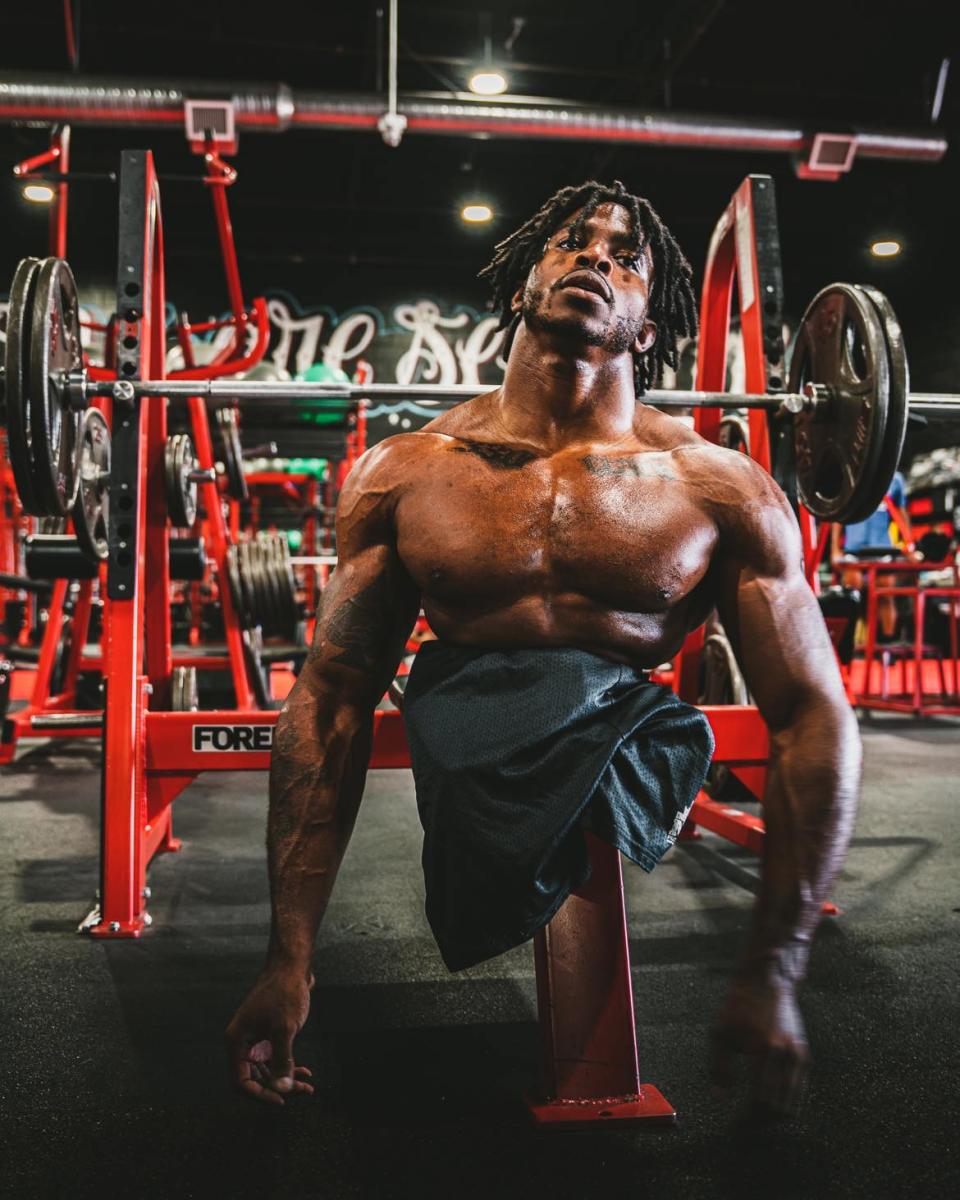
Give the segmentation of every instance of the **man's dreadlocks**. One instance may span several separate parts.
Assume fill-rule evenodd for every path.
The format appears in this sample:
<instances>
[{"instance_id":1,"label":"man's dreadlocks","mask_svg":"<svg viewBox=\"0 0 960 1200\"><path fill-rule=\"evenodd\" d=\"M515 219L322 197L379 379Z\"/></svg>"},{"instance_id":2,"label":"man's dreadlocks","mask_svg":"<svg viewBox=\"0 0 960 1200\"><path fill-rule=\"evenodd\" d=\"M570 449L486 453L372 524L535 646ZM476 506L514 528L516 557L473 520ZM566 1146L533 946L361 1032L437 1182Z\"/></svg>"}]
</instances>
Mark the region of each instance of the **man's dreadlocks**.
<instances>
[{"instance_id":1,"label":"man's dreadlocks","mask_svg":"<svg viewBox=\"0 0 960 1200\"><path fill-rule=\"evenodd\" d=\"M678 368L678 340L696 334L697 322L696 300L692 285L692 269L672 235L647 200L629 193L619 180L608 186L592 180L578 186L559 189L529 220L496 246L493 259L479 274L492 285L494 309L500 309L500 329L510 326L514 316L509 306L517 288L522 288L531 269L541 260L547 241L569 215L582 208L571 232L579 233L584 222L606 201L624 207L630 215L638 252L649 246L653 264L653 283L648 304L649 319L657 324L657 336L650 350L634 355L635 388L638 398L660 381L663 365Z\"/></svg>"}]
</instances>

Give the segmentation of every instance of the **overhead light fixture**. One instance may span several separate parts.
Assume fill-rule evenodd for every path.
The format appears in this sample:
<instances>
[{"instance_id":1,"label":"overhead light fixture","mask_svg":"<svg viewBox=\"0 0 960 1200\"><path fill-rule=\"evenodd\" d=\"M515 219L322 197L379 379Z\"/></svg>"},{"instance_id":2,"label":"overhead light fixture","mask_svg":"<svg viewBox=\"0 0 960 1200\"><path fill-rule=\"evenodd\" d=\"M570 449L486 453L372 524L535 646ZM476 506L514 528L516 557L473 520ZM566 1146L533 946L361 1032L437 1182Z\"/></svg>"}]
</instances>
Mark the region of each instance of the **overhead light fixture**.
<instances>
[{"instance_id":1,"label":"overhead light fixture","mask_svg":"<svg viewBox=\"0 0 960 1200\"><path fill-rule=\"evenodd\" d=\"M470 223L482 223L489 222L493 216L493 209L488 205L479 203L465 205L461 211L461 216L464 221Z\"/></svg>"},{"instance_id":2,"label":"overhead light fixture","mask_svg":"<svg viewBox=\"0 0 960 1200\"><path fill-rule=\"evenodd\" d=\"M499 70L490 66L485 66L474 71L469 80L469 89L476 94L488 96L501 94L508 89L508 81L505 75Z\"/></svg>"},{"instance_id":3,"label":"overhead light fixture","mask_svg":"<svg viewBox=\"0 0 960 1200\"><path fill-rule=\"evenodd\" d=\"M47 184L27 184L22 188L22 193L25 199L34 203L51 203L56 195L53 187Z\"/></svg>"},{"instance_id":4,"label":"overhead light fixture","mask_svg":"<svg viewBox=\"0 0 960 1200\"><path fill-rule=\"evenodd\" d=\"M872 243L870 250L871 254L875 257L884 258L894 257L900 253L902 248L900 243L892 239L887 240L878 240Z\"/></svg>"}]
</instances>

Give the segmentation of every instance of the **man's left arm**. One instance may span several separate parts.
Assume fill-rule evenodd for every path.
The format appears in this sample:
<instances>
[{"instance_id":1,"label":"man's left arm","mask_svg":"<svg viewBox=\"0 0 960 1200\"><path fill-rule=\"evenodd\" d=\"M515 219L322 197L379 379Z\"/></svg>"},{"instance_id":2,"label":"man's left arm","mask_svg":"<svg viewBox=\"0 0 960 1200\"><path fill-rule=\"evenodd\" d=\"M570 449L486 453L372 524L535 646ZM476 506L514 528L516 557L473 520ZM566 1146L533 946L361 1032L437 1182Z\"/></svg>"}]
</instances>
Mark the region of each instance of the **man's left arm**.
<instances>
[{"instance_id":1,"label":"man's left arm","mask_svg":"<svg viewBox=\"0 0 960 1200\"><path fill-rule=\"evenodd\" d=\"M788 1112L795 1106L806 1069L807 1050L803 1024L796 1003L796 987L805 977L812 939L832 882L844 859L856 813L862 753L857 725L843 688L836 658L817 602L803 574L801 546L795 518L779 488L757 467L751 471L755 491L722 522L720 615L769 734L769 763L763 805L766 830L760 890L746 952L737 969L715 1038L715 1075L721 1088L729 1083L734 1054L749 1054L755 1070L754 1095L771 1108Z\"/></svg>"}]
</instances>

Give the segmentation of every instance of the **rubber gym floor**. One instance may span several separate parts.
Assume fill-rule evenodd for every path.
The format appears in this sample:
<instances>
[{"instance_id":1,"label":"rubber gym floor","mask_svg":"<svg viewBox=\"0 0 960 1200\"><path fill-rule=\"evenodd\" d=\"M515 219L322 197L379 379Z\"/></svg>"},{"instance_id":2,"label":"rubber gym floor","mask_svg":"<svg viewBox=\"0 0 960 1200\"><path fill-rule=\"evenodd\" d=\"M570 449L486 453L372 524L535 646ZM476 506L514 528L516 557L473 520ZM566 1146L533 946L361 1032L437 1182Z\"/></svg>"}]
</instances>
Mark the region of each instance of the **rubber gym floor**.
<instances>
[{"instance_id":1,"label":"rubber gym floor","mask_svg":"<svg viewBox=\"0 0 960 1200\"><path fill-rule=\"evenodd\" d=\"M536 1076L537 1036L532 952L529 945L456 977L444 971L423 917L419 828L409 772L372 772L358 826L318 945L313 1013L299 1041L299 1060L313 1068L317 1094L273 1111L232 1093L225 1078L222 1031L261 963L268 918L264 848L265 775L239 774L202 776L175 804L175 825L185 852L158 858L151 870L153 927L141 941L96 943L75 934L97 886L98 802L97 750L79 742L37 744L0 775L3 1063L0 1084L3 1124L0 1191L11 1197L603 1197L940 1197L958 1181L958 936L960 929L960 724L878 716L864 725L865 785L853 845L834 893L843 915L822 925L803 1002L815 1060L805 1105L794 1122L758 1126L712 1099L705 1068L708 1032L747 921L751 896L712 868L714 838L672 852L652 876L626 865L642 1077L658 1085L680 1112L674 1127L542 1134L529 1125L521 1098ZM755 859L724 847L736 869L755 871Z\"/></svg>"}]
</instances>

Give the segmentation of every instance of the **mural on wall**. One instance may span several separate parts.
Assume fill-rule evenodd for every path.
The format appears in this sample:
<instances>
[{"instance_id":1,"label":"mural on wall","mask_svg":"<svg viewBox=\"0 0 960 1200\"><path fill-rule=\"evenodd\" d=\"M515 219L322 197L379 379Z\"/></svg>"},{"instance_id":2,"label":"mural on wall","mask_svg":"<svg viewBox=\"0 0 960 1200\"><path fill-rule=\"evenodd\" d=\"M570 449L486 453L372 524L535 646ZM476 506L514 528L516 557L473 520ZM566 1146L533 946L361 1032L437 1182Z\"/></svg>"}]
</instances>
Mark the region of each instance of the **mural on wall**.
<instances>
[{"instance_id":1,"label":"mural on wall","mask_svg":"<svg viewBox=\"0 0 960 1200\"><path fill-rule=\"evenodd\" d=\"M271 330L269 346L257 376L284 379L300 378L321 362L335 374L353 378L361 362L365 364L365 381L404 384L467 384L479 391L496 386L502 379L505 364L500 354L504 335L496 317L464 304L445 305L437 299L423 296L384 307L363 304L339 312L329 306L305 307L286 291L267 292L267 305ZM402 429L419 428L437 413L411 399L373 405L368 412L369 441L374 442ZM194 356L198 365L211 360L232 339L232 329L225 328L208 335L193 335ZM104 325L112 311L113 295L105 289L85 295L81 321ZM104 333L84 328L83 344L94 362L103 362ZM172 345L167 356L167 372L184 367L181 348ZM168 305L168 333L174 329L178 313L173 305ZM218 319L191 314L196 322Z\"/></svg>"}]
</instances>

